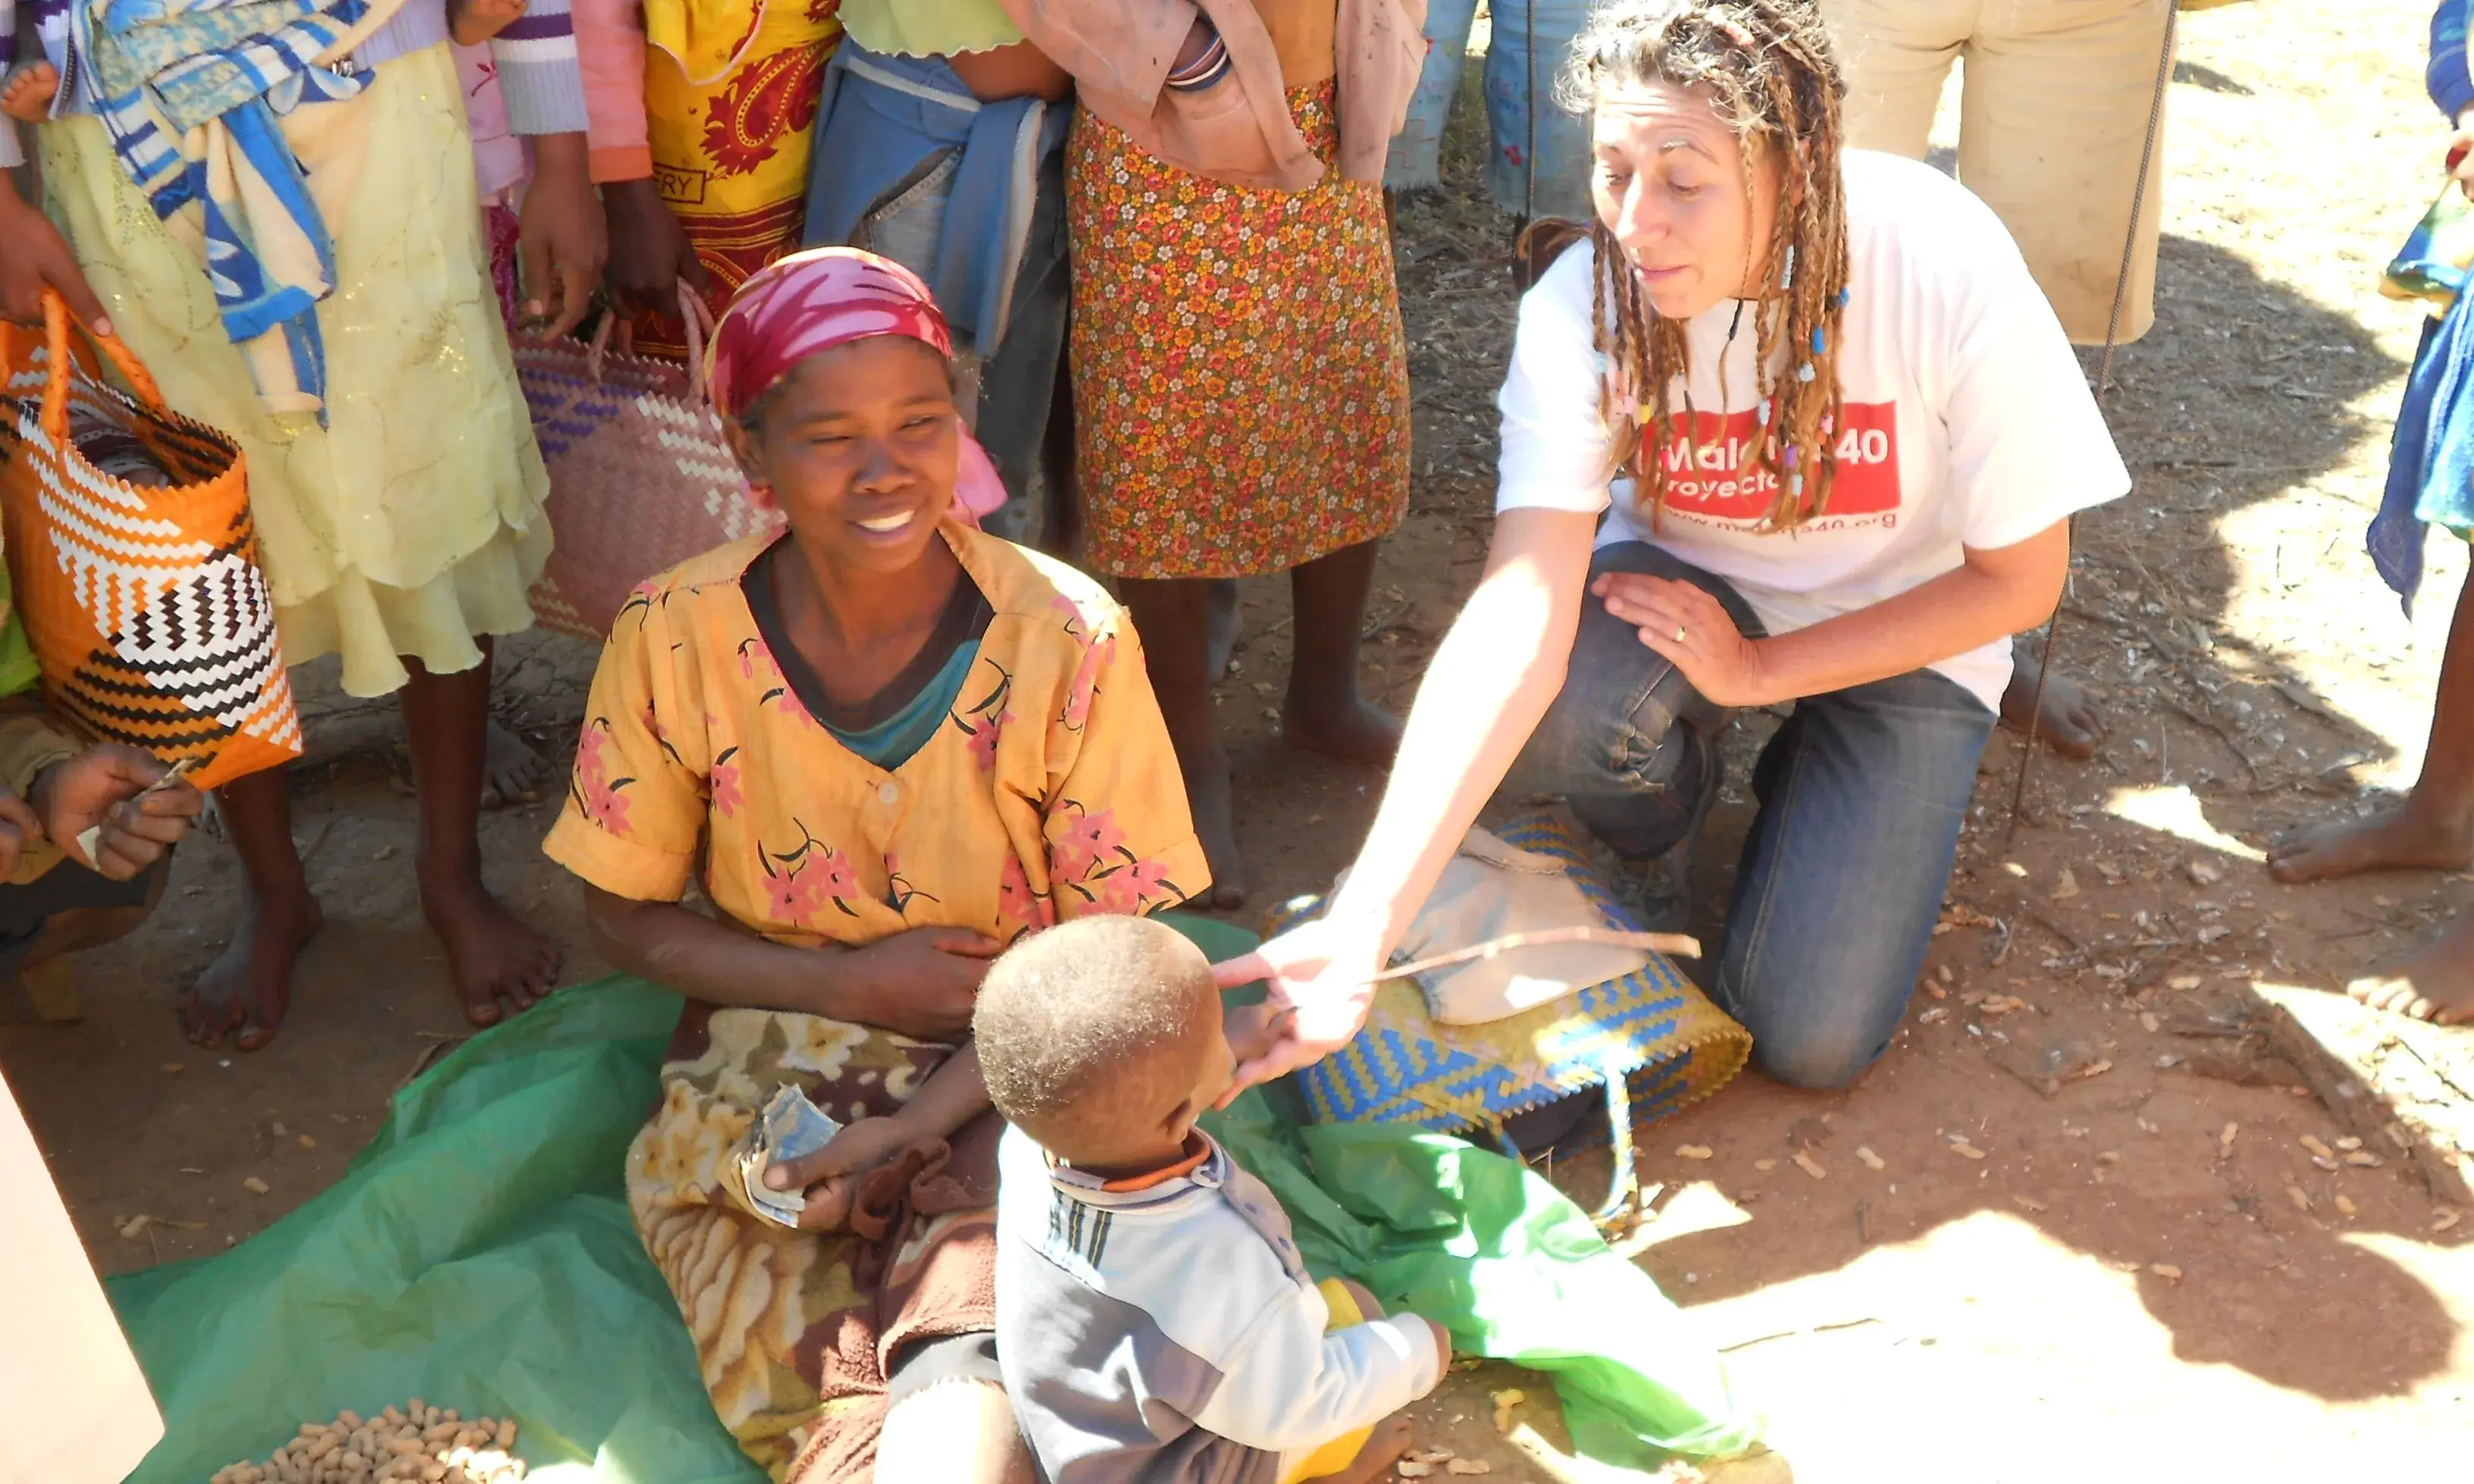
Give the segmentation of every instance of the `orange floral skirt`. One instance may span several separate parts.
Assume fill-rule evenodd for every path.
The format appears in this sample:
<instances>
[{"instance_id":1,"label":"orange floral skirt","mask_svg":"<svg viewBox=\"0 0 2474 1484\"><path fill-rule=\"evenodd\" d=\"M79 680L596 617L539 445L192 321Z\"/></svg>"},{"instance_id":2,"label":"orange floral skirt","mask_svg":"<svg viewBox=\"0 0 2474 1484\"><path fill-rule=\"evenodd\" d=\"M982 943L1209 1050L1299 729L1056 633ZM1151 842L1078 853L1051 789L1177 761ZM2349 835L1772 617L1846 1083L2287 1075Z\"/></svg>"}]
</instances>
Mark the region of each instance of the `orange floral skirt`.
<instances>
[{"instance_id":1,"label":"orange floral skirt","mask_svg":"<svg viewBox=\"0 0 2474 1484\"><path fill-rule=\"evenodd\" d=\"M1103 573L1144 578L1243 576L1279 572L1392 531L1406 509L1412 436L1407 364L1391 246L1379 187L1327 172L1314 188L1296 193L1226 185L1175 167L1137 148L1124 134L1083 112L1077 117L1067 162L1074 302L1070 351L1088 567ZM1292 91L1291 111L1310 145L1329 167L1339 146L1331 82Z\"/></svg>"}]
</instances>

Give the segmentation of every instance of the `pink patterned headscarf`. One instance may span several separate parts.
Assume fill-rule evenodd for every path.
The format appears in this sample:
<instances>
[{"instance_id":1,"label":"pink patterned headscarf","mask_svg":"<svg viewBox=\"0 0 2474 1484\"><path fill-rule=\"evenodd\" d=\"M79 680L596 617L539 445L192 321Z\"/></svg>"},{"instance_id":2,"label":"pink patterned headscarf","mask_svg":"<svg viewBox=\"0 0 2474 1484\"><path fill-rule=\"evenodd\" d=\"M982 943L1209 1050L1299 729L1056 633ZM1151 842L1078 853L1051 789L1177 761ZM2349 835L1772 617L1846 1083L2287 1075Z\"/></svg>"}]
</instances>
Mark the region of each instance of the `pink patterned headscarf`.
<instances>
[{"instance_id":1,"label":"pink patterned headscarf","mask_svg":"<svg viewBox=\"0 0 2474 1484\"><path fill-rule=\"evenodd\" d=\"M858 249L831 246L785 256L747 279L717 322L708 358L707 376L716 410L732 421L808 357L855 340L896 334L922 342L949 358L953 353L951 330L926 285L912 272L890 260ZM964 429L956 490L957 513L972 523L1003 505L1007 495L993 464L968 429Z\"/></svg>"}]
</instances>

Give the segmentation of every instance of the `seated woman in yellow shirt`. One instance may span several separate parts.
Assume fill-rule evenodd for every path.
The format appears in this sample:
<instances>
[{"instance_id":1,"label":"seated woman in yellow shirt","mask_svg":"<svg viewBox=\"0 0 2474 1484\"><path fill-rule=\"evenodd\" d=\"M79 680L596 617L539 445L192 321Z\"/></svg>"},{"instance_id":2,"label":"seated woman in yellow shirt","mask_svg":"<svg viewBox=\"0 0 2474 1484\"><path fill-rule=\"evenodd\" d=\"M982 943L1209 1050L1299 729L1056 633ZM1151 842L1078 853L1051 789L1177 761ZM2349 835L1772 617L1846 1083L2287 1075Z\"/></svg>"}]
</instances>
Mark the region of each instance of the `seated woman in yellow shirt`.
<instances>
[{"instance_id":1,"label":"seated woman in yellow shirt","mask_svg":"<svg viewBox=\"0 0 2474 1484\"><path fill-rule=\"evenodd\" d=\"M719 548L646 584L620 615L595 678L567 809L545 848L587 883L590 911L614 961L691 997L664 1072L664 1101L630 1151L626 1182L640 1230L688 1316L719 1416L776 1480L874 1475L883 1481L998 1479L1021 1448L991 1354L993 1212L986 1202L912 1200L888 1229L870 1203L913 1156L992 1199L994 1120L966 1033L980 977L1003 943L1064 917L1156 911L1203 888L1207 875L1134 632L1098 585L1069 568L949 520L958 478L993 476L959 426L945 323L915 276L873 255L836 247L788 257L749 280L716 330L712 387L751 481L784 507L789 532ZM806 1192L795 1229L763 1216L735 1156L757 1112L788 1085L846 1127L815 1156L774 1167L766 1192ZM713 914L680 905L692 877Z\"/></svg>"}]
</instances>

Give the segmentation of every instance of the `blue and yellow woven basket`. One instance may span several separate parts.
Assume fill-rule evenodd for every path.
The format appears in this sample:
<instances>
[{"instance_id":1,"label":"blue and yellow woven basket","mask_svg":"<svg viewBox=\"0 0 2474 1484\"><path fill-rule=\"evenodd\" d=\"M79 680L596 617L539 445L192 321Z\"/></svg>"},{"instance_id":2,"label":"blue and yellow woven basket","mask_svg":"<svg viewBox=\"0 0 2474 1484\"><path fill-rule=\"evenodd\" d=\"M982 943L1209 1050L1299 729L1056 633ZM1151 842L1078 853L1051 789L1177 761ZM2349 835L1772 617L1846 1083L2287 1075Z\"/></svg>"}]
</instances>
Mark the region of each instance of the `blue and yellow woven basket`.
<instances>
[{"instance_id":1,"label":"blue and yellow woven basket","mask_svg":"<svg viewBox=\"0 0 2474 1484\"><path fill-rule=\"evenodd\" d=\"M1399 979L1380 984L1367 1024L1354 1040L1296 1077L1315 1119L1329 1122L1402 1122L1446 1133L1482 1133L1500 1142L1506 1119L1593 1086L1607 1088L1619 1168L1629 1168L1632 1131L1715 1092L1743 1067L1752 1042L1748 1032L1709 1001L1666 958L1653 953L1642 970L1485 1026L1446 1026L1430 1018L1420 989ZM1559 859L1612 928L1637 930L1568 832L1551 814L1523 815L1495 832L1506 843ZM1318 916L1324 899L1303 897L1274 910L1266 928L1273 934Z\"/></svg>"}]
</instances>

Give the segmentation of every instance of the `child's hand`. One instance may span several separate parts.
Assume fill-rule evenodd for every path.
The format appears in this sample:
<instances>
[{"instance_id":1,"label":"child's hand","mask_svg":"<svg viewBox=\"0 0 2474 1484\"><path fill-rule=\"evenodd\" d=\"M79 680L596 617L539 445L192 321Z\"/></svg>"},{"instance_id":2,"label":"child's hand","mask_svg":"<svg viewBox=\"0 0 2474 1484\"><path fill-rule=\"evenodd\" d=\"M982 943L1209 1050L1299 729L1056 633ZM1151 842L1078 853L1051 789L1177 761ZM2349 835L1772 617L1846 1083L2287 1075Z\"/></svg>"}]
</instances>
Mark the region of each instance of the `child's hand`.
<instances>
[{"instance_id":1,"label":"child's hand","mask_svg":"<svg viewBox=\"0 0 2474 1484\"><path fill-rule=\"evenodd\" d=\"M525 14L529 0L449 0L448 11L451 37L457 44L469 46L481 44L494 37Z\"/></svg>"},{"instance_id":2,"label":"child's hand","mask_svg":"<svg viewBox=\"0 0 2474 1484\"><path fill-rule=\"evenodd\" d=\"M1266 1001L1255 1005L1228 1011L1224 1018L1224 1034L1236 1061L1240 1065L1262 1057L1271 1047L1273 1039L1272 1023L1279 1012Z\"/></svg>"},{"instance_id":3,"label":"child's hand","mask_svg":"<svg viewBox=\"0 0 2474 1484\"><path fill-rule=\"evenodd\" d=\"M898 1116L865 1117L847 1125L814 1155L770 1166L763 1177L766 1187L779 1191L805 1189L808 1195L798 1222L800 1229L823 1232L837 1231L846 1226L859 1186L868 1175L920 1140L918 1133Z\"/></svg>"},{"instance_id":4,"label":"child's hand","mask_svg":"<svg viewBox=\"0 0 2474 1484\"><path fill-rule=\"evenodd\" d=\"M1437 1374L1439 1379L1448 1373L1454 1354L1450 1333L1443 1326L1423 1316L1414 1316L1425 1322L1434 1334L1440 1358Z\"/></svg>"}]
</instances>

